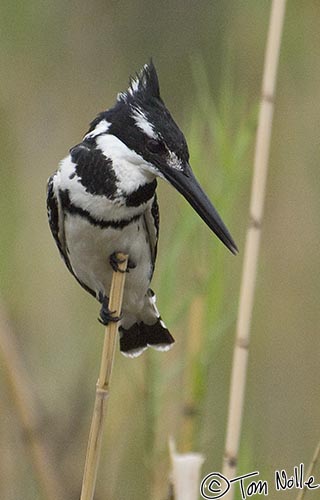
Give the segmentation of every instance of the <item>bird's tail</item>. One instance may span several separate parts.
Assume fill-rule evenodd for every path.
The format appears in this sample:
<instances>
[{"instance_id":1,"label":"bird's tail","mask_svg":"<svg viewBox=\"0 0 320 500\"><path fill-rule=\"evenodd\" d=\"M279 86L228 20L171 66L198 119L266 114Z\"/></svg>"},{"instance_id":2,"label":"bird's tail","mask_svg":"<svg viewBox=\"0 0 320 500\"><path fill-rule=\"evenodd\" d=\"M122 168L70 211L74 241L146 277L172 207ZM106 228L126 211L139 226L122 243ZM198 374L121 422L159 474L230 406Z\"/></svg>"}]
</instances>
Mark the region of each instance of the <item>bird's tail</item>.
<instances>
[{"instance_id":1,"label":"bird's tail","mask_svg":"<svg viewBox=\"0 0 320 500\"><path fill-rule=\"evenodd\" d=\"M150 288L147 293L145 306L140 318L127 328L125 328L122 324L119 329L120 333L120 350L125 356L134 358L140 355L145 350L150 347L160 351L168 351L172 346L175 341L163 322L156 306L156 298L154 293Z\"/></svg>"}]
</instances>

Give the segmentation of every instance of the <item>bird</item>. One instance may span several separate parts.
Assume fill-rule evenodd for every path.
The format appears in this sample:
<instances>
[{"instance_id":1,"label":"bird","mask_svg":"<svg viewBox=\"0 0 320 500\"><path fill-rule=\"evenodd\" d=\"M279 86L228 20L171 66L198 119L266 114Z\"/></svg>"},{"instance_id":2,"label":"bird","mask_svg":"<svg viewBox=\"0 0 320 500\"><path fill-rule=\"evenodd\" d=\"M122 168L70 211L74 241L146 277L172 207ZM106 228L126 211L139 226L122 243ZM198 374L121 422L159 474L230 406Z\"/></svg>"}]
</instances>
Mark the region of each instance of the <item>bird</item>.
<instances>
[{"instance_id":1,"label":"bird","mask_svg":"<svg viewBox=\"0 0 320 500\"><path fill-rule=\"evenodd\" d=\"M238 249L223 221L193 174L189 161L189 153L186 139L161 98L157 72L152 58L140 71L130 78L128 90L118 93L114 106L100 113L91 123L90 127L80 143L71 148L68 155L61 161L57 170L47 181L47 209L50 228L61 256L69 271L84 289L97 299L100 305L99 321L105 325L113 321L119 321L120 352L128 357L135 358L149 347L162 351L170 350L175 341L162 319L156 304L156 297L150 286L156 262L159 231L159 210L156 191L158 178L165 180L185 198L207 225L234 255ZM109 308L109 293L113 271L119 271L119 251L128 255L128 266L121 315L118 319Z\"/></svg>"}]
</instances>

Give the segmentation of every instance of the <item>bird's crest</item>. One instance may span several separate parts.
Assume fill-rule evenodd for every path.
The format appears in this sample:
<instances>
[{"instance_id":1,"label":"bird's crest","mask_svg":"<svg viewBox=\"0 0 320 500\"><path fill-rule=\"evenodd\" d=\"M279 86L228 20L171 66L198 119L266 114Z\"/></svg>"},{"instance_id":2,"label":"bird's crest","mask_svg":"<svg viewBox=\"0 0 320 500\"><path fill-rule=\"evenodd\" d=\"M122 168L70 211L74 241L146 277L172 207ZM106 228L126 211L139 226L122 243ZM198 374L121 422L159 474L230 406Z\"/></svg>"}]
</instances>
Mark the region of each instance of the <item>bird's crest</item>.
<instances>
[{"instance_id":1,"label":"bird's crest","mask_svg":"<svg viewBox=\"0 0 320 500\"><path fill-rule=\"evenodd\" d=\"M119 101L127 102L133 99L137 98L143 100L148 100L152 98L161 99L160 94L159 83L156 69L151 59L149 63L144 65L140 72L136 74L136 76L130 78L130 84L128 90L125 92L119 93L117 99Z\"/></svg>"}]
</instances>

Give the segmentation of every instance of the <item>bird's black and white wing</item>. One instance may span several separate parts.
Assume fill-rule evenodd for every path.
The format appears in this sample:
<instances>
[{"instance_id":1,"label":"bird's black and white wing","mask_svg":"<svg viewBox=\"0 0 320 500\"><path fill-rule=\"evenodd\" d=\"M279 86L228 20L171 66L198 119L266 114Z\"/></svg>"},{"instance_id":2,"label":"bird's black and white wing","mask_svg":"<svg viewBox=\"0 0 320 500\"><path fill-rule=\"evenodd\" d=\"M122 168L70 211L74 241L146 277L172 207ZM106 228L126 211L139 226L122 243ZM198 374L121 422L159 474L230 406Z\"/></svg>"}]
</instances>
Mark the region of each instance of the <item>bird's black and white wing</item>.
<instances>
[{"instance_id":1,"label":"bird's black and white wing","mask_svg":"<svg viewBox=\"0 0 320 500\"><path fill-rule=\"evenodd\" d=\"M145 211L144 215L144 219L149 241L151 254L152 264L152 275L154 269L157 253L157 249L159 230L159 209L157 201L157 197L155 193L153 202L150 209Z\"/></svg>"},{"instance_id":2,"label":"bird's black and white wing","mask_svg":"<svg viewBox=\"0 0 320 500\"><path fill-rule=\"evenodd\" d=\"M91 289L82 281L78 277L70 262L68 247L65 235L65 215L60 197L61 191L57 188L55 188L55 182L60 174L58 171L49 178L47 186L47 209L49 224L52 233L61 256L70 272L84 289L93 296L96 297L96 293Z\"/></svg>"},{"instance_id":3,"label":"bird's black and white wing","mask_svg":"<svg viewBox=\"0 0 320 500\"><path fill-rule=\"evenodd\" d=\"M74 274L69 261L65 239L64 230L64 217L59 197L54 187L54 183L57 172L48 179L47 188L47 209L49 225L57 246L59 250L60 254L69 270L73 274Z\"/></svg>"}]
</instances>

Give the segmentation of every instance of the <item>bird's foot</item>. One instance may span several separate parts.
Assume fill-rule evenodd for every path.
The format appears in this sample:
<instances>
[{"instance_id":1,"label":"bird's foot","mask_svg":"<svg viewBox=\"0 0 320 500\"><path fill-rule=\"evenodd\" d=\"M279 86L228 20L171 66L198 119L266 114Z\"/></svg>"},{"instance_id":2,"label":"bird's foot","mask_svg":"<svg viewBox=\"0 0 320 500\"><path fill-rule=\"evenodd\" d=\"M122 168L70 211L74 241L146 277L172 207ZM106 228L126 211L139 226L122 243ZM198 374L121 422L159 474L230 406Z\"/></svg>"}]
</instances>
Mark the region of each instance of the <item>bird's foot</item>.
<instances>
[{"instance_id":1,"label":"bird's foot","mask_svg":"<svg viewBox=\"0 0 320 500\"><path fill-rule=\"evenodd\" d=\"M119 264L123 263L124 261L124 259L119 258L117 252L114 252L110 255L109 260L110 264L112 268L115 272L119 272L123 273L125 272L129 272L130 269L134 269L136 266L135 262L134 264L129 258L128 261L127 267L126 271L124 271L119 268Z\"/></svg>"},{"instance_id":2,"label":"bird's foot","mask_svg":"<svg viewBox=\"0 0 320 500\"><path fill-rule=\"evenodd\" d=\"M118 253L116 252L114 252L110 255L109 260L110 264L112 268L115 272L119 272L123 273L126 271L124 271L119 268L119 264L122 264L125 260L118 257Z\"/></svg>"},{"instance_id":3,"label":"bird's foot","mask_svg":"<svg viewBox=\"0 0 320 500\"><path fill-rule=\"evenodd\" d=\"M111 322L117 322L121 320L123 315L117 316L114 315L116 311L110 311L109 307L109 301L108 297L104 296L105 297L99 297L99 299L102 305L100 311L100 315L98 319L99 322L106 326Z\"/></svg>"}]
</instances>

